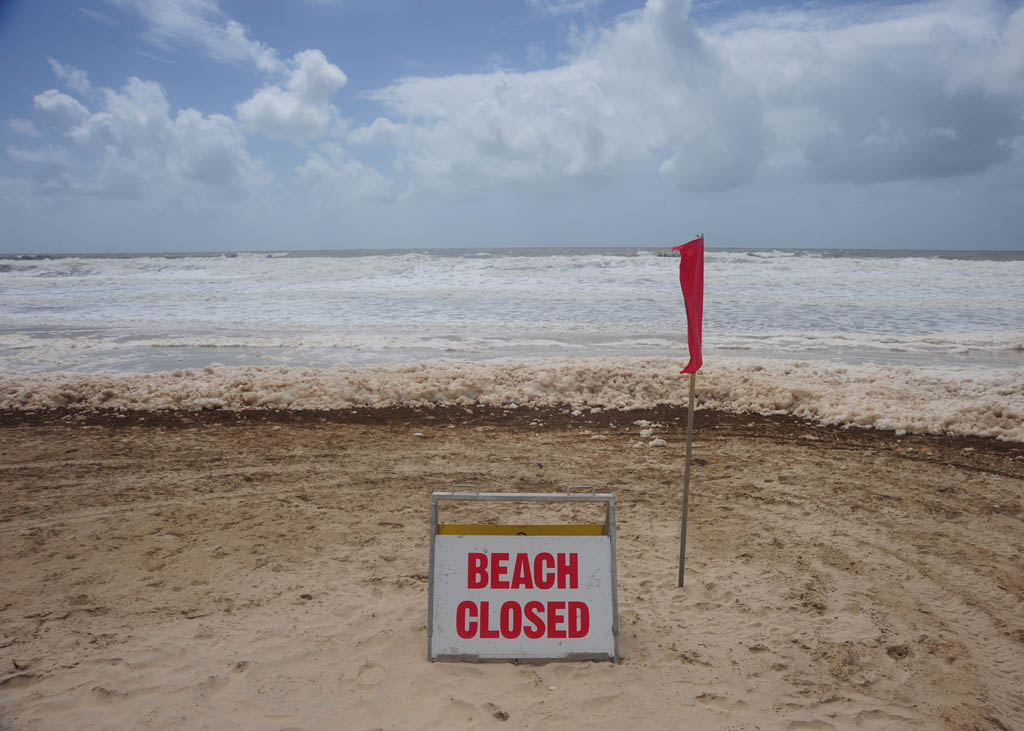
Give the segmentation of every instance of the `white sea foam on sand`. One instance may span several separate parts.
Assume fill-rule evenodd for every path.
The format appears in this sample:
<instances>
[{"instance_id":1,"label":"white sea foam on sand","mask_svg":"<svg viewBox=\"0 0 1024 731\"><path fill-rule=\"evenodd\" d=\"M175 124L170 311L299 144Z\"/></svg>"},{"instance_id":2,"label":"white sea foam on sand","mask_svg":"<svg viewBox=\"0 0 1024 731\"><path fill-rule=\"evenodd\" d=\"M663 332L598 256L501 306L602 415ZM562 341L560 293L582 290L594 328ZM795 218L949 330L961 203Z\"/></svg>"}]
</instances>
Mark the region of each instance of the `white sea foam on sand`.
<instances>
[{"instance_id":1,"label":"white sea foam on sand","mask_svg":"<svg viewBox=\"0 0 1024 731\"><path fill-rule=\"evenodd\" d=\"M114 408L131 410L214 409L238 410L263 408L316 410L361 407L453 405L495 405L593 407L624 410L683 403L686 395L686 377L679 375L679 358L617 358L492 362L433 362L353 368L231 367L215 366L180 371L124 375L84 374L43 374L0 377L0 408L21 410ZM745 358L722 358L705 366L697 378L699 405L739 412L791 414L821 423L914 432L985 436L1024 442L1024 372L1019 369L915 368L895 366L842 366L819 361L786 362Z\"/></svg>"}]
</instances>

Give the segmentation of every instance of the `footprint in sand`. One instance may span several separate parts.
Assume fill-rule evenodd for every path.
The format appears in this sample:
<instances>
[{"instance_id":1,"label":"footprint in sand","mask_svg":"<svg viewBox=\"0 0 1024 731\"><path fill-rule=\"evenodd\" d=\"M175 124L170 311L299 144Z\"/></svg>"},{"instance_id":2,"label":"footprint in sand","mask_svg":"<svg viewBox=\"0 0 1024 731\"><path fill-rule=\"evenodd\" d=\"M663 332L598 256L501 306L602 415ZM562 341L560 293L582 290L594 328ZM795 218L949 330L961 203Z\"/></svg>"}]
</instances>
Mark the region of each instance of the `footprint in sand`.
<instances>
[{"instance_id":1,"label":"footprint in sand","mask_svg":"<svg viewBox=\"0 0 1024 731\"><path fill-rule=\"evenodd\" d=\"M721 710L741 710L747 708L748 704L742 700L733 700L725 696L712 693L702 693L695 698L695 702L700 704Z\"/></svg>"},{"instance_id":2,"label":"footprint in sand","mask_svg":"<svg viewBox=\"0 0 1024 731\"><path fill-rule=\"evenodd\" d=\"M366 686L375 686L381 683L385 676L385 672L383 667L373 662L366 662L361 667L358 672L359 685Z\"/></svg>"},{"instance_id":3,"label":"footprint in sand","mask_svg":"<svg viewBox=\"0 0 1024 731\"><path fill-rule=\"evenodd\" d=\"M230 681L229 677L221 675L211 675L197 684L194 689L194 697L197 703L205 703L215 693L228 685Z\"/></svg>"}]
</instances>

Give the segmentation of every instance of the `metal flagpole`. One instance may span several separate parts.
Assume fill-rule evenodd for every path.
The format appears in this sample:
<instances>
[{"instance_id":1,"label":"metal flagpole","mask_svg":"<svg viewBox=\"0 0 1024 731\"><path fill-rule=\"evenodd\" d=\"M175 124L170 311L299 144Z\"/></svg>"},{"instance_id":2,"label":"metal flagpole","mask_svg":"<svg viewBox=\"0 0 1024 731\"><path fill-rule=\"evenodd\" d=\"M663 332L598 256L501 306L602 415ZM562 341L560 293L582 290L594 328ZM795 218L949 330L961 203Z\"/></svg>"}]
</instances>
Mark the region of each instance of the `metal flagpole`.
<instances>
[{"instance_id":1,"label":"metal flagpole","mask_svg":"<svg viewBox=\"0 0 1024 731\"><path fill-rule=\"evenodd\" d=\"M696 373L690 373L689 390L689 400L687 422L687 434L684 475L684 484L682 510L682 518L678 587L683 587L684 581L687 528L689 486L694 408L695 396L695 387Z\"/></svg>"}]
</instances>

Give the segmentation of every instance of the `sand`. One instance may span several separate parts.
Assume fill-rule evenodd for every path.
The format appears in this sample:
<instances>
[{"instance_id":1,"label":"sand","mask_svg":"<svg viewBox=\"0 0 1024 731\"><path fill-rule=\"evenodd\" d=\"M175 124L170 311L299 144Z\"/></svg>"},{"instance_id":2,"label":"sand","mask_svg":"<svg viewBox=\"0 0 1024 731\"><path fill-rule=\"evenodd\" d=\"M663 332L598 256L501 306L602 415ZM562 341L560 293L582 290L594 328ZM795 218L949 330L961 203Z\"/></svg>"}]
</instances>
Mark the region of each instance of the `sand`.
<instances>
[{"instance_id":1,"label":"sand","mask_svg":"<svg viewBox=\"0 0 1024 731\"><path fill-rule=\"evenodd\" d=\"M758 729L1023 729L1024 714L1024 444L973 437L929 436L829 427L789 417L697 412L687 585L676 588L684 412L668 407L570 416L558 409L400 408L297 412L0 412L0 633L0 727L18 729L336 729L472 727ZM561 491L567 484L593 484L617 496L621 663L432 664L425 659L429 495L456 482L478 482L486 490ZM641 440L639 419L651 420L652 435ZM633 446L664 438L666 447Z\"/></svg>"}]
</instances>

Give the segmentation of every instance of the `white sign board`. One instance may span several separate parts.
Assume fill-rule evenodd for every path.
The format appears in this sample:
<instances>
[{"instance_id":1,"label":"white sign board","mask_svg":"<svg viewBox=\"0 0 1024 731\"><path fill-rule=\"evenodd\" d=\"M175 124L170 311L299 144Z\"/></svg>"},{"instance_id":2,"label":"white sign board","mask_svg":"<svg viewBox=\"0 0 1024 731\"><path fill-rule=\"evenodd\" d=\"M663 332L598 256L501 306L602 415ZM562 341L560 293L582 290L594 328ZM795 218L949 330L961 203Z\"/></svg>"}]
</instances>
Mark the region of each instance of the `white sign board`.
<instances>
[{"instance_id":1,"label":"white sign board","mask_svg":"<svg viewBox=\"0 0 1024 731\"><path fill-rule=\"evenodd\" d=\"M605 535L439 535L434 535L430 659L615 659L615 593L611 536Z\"/></svg>"}]
</instances>

